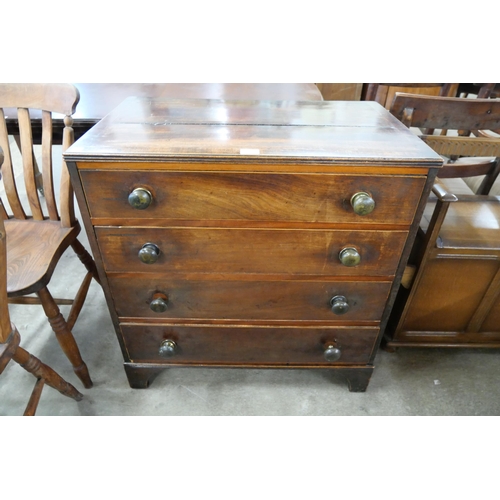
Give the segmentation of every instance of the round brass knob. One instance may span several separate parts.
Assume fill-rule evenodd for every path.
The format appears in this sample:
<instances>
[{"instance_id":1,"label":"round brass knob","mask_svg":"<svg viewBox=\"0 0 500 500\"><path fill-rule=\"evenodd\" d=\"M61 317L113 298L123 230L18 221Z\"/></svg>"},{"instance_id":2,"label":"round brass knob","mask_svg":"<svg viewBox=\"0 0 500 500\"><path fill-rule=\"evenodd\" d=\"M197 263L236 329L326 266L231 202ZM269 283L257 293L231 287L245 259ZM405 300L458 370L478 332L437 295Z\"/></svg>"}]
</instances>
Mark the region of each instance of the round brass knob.
<instances>
[{"instance_id":1,"label":"round brass knob","mask_svg":"<svg viewBox=\"0 0 500 500\"><path fill-rule=\"evenodd\" d=\"M324 352L324 358L329 362L334 362L339 360L342 354L342 352L340 348L334 343L330 343L326 345Z\"/></svg>"},{"instance_id":2,"label":"round brass knob","mask_svg":"<svg viewBox=\"0 0 500 500\"><path fill-rule=\"evenodd\" d=\"M155 294L154 296L153 294L153 299L150 303L150 308L153 312L157 313L161 313L165 312L168 308L168 299L166 295L162 294Z\"/></svg>"},{"instance_id":3,"label":"round brass knob","mask_svg":"<svg viewBox=\"0 0 500 500\"><path fill-rule=\"evenodd\" d=\"M132 208L140 210L146 209L150 206L153 199L152 195L150 191L144 188L140 187L135 189L129 194L128 198L128 202Z\"/></svg>"},{"instance_id":4,"label":"round brass knob","mask_svg":"<svg viewBox=\"0 0 500 500\"><path fill-rule=\"evenodd\" d=\"M351 267L357 266L361 262L361 257L357 249L353 247L345 247L340 251L339 256L340 261L344 266Z\"/></svg>"},{"instance_id":5,"label":"round brass knob","mask_svg":"<svg viewBox=\"0 0 500 500\"><path fill-rule=\"evenodd\" d=\"M158 352L159 355L163 357L171 357L175 355L177 353L178 349L176 342L170 339L166 339L161 342Z\"/></svg>"},{"instance_id":6,"label":"round brass knob","mask_svg":"<svg viewBox=\"0 0 500 500\"><path fill-rule=\"evenodd\" d=\"M352 196L350 201L352 206L355 213L362 216L370 213L374 210L375 206L375 202L369 193L365 192L358 192Z\"/></svg>"},{"instance_id":7,"label":"round brass knob","mask_svg":"<svg viewBox=\"0 0 500 500\"><path fill-rule=\"evenodd\" d=\"M152 243L147 243L142 246L138 253L138 256L141 261L146 264L152 264L157 261L160 254L160 250L158 246Z\"/></svg>"},{"instance_id":8,"label":"round brass knob","mask_svg":"<svg viewBox=\"0 0 500 500\"><path fill-rule=\"evenodd\" d=\"M350 307L345 296L339 295L337 295L332 298L330 302L332 312L337 315L341 315L346 313L349 311Z\"/></svg>"}]
</instances>

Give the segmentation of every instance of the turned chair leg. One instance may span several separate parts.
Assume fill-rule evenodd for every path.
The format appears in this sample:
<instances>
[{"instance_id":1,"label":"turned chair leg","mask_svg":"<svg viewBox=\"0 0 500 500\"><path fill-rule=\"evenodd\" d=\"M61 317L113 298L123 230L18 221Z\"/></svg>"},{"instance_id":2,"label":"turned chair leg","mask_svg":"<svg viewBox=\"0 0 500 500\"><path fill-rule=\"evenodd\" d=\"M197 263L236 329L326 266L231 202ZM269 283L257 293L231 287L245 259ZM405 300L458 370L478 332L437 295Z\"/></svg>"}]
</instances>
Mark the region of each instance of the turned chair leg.
<instances>
[{"instance_id":1,"label":"turned chair leg","mask_svg":"<svg viewBox=\"0 0 500 500\"><path fill-rule=\"evenodd\" d=\"M89 374L88 369L82 358L78 347L73 335L53 298L46 287L37 292L37 293L50 324L63 351L73 366L73 370L82 382L85 388L91 388L93 384Z\"/></svg>"},{"instance_id":2,"label":"turned chair leg","mask_svg":"<svg viewBox=\"0 0 500 500\"><path fill-rule=\"evenodd\" d=\"M46 384L55 389L65 396L69 397L77 401L82 400L83 396L76 388L67 382L51 368L43 363L37 358L22 348L18 347L12 359L30 373L39 379L38 380L33 391L29 402L23 416L32 416L35 414L44 384Z\"/></svg>"}]
</instances>

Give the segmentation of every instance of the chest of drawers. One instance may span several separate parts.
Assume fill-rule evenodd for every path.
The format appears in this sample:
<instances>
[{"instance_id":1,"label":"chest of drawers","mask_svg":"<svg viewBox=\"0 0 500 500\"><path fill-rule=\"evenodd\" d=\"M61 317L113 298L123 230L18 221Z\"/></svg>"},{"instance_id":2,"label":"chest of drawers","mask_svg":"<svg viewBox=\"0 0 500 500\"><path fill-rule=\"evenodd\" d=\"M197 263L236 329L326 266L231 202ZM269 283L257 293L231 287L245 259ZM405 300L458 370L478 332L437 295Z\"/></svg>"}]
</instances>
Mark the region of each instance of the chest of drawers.
<instances>
[{"instance_id":1,"label":"chest of drawers","mask_svg":"<svg viewBox=\"0 0 500 500\"><path fill-rule=\"evenodd\" d=\"M346 377L351 391L364 391L368 385L378 344L415 234L423 206L441 159L378 104L371 102L326 102L167 100L129 98L64 153L124 359L124 365L131 388L146 388L156 373L170 366L312 368L335 370Z\"/></svg>"}]
</instances>

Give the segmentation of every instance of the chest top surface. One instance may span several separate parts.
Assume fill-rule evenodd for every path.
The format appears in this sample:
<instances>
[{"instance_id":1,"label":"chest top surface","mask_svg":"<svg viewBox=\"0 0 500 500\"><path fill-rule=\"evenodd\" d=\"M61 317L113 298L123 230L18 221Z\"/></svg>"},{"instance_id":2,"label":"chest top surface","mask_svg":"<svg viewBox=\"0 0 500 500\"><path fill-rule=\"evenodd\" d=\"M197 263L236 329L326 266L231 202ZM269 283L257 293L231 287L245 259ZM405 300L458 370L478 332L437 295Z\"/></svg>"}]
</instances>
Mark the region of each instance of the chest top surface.
<instances>
[{"instance_id":1,"label":"chest top surface","mask_svg":"<svg viewBox=\"0 0 500 500\"><path fill-rule=\"evenodd\" d=\"M150 161L157 162L180 161L219 162L234 161L246 163L307 163L408 165L441 166L441 158L378 103L367 101L260 101L193 99L155 99L130 97L104 118L64 153L66 160L101 161Z\"/></svg>"}]
</instances>

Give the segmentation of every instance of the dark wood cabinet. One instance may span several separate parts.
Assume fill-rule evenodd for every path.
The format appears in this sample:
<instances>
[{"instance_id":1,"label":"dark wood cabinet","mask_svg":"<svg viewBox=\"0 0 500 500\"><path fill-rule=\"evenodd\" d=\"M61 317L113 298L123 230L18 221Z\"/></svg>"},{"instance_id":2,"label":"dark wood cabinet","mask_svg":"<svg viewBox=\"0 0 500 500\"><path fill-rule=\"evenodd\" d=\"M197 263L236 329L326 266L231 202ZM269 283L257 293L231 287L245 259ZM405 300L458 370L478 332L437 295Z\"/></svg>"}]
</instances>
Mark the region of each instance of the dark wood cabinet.
<instances>
[{"instance_id":1,"label":"dark wood cabinet","mask_svg":"<svg viewBox=\"0 0 500 500\"><path fill-rule=\"evenodd\" d=\"M65 156L123 354L125 367L131 387L146 387L156 373L169 366L312 368L337 370L345 375L352 391L365 391L373 369L373 362L429 190L442 160L376 102L359 102L170 100L129 98L65 152Z\"/></svg>"}]
</instances>

